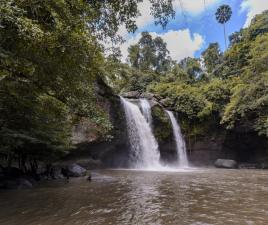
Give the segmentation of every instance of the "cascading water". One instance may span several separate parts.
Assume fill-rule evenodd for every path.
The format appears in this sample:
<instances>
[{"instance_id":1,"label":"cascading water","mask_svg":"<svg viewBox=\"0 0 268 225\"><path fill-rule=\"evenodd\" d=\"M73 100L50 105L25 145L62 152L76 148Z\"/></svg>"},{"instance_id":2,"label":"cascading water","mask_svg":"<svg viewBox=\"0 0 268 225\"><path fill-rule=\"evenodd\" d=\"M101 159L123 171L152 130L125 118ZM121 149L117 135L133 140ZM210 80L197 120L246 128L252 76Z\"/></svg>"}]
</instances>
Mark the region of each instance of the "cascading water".
<instances>
[{"instance_id":1,"label":"cascading water","mask_svg":"<svg viewBox=\"0 0 268 225\"><path fill-rule=\"evenodd\" d=\"M149 124L143 115L138 106L120 96L122 104L124 108L127 122L128 132L131 148L131 162L133 167L137 169L156 169L161 168L160 159L160 155L157 142L153 134Z\"/></svg>"},{"instance_id":2,"label":"cascading water","mask_svg":"<svg viewBox=\"0 0 268 225\"><path fill-rule=\"evenodd\" d=\"M189 165L186 150L186 145L182 135L180 127L174 115L171 111L165 111L168 113L170 120L172 124L173 133L176 144L176 146L178 157L178 163L179 167L188 167Z\"/></svg>"},{"instance_id":3,"label":"cascading water","mask_svg":"<svg viewBox=\"0 0 268 225\"><path fill-rule=\"evenodd\" d=\"M149 124L151 127L152 122L151 107L149 101L146 99L140 99L140 103L142 111L143 114L146 119L146 120Z\"/></svg>"}]
</instances>

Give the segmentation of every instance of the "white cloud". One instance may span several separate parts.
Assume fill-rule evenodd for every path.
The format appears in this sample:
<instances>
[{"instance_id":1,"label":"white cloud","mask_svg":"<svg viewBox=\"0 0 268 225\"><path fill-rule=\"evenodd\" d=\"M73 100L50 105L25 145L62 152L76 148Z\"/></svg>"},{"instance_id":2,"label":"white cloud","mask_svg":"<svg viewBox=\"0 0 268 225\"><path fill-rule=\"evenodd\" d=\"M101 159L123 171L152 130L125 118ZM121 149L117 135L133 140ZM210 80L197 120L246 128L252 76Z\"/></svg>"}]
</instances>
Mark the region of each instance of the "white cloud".
<instances>
[{"instance_id":1,"label":"white cloud","mask_svg":"<svg viewBox=\"0 0 268 225\"><path fill-rule=\"evenodd\" d=\"M188 13L197 14L201 13L208 8L214 4L220 1L221 0L193 0L175 0L174 3L175 9L177 9L181 10L182 7L184 11Z\"/></svg>"},{"instance_id":2,"label":"white cloud","mask_svg":"<svg viewBox=\"0 0 268 225\"><path fill-rule=\"evenodd\" d=\"M248 27L249 26L251 21L254 17L255 15L260 13L267 9L268 9L268 1L266 0L244 0L241 4L241 10L243 11L247 10L248 11L247 15L247 19L244 25L244 27Z\"/></svg>"},{"instance_id":3,"label":"white cloud","mask_svg":"<svg viewBox=\"0 0 268 225\"><path fill-rule=\"evenodd\" d=\"M186 30L181 30L177 31L171 30L167 32L162 34L158 34L154 32L149 33L154 37L159 36L167 43L167 48L170 52L170 56L171 56L173 60L177 60L179 61L184 58L187 57L194 57L194 53L199 50L202 46L204 42L203 38L200 34L196 33L194 33L192 37L189 29L184 29ZM128 47L131 45L136 44L139 40L141 36L140 32L139 34L134 37L132 37L120 46L123 57L122 56L123 61L125 61L127 57L128 53Z\"/></svg>"},{"instance_id":4,"label":"white cloud","mask_svg":"<svg viewBox=\"0 0 268 225\"><path fill-rule=\"evenodd\" d=\"M155 36L159 36L167 43L167 47L170 52L170 57L171 55L172 59L180 61L182 59L186 57L194 57L194 53L199 50L202 46L204 42L204 41L203 37L199 34L194 32L193 37L191 37L190 29L187 29L183 30L175 31L171 30L166 33L159 35L155 34L157 33L152 33L152 36L157 37Z\"/></svg>"}]
</instances>

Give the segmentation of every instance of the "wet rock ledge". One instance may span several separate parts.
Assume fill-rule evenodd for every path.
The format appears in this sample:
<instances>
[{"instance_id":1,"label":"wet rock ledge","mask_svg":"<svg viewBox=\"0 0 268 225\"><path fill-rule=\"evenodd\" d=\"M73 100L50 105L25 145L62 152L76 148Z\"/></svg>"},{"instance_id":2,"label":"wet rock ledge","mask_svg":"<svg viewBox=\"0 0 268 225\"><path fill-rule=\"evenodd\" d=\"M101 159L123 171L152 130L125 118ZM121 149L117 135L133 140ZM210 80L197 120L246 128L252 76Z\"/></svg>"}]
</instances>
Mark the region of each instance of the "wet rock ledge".
<instances>
[{"instance_id":1,"label":"wet rock ledge","mask_svg":"<svg viewBox=\"0 0 268 225\"><path fill-rule=\"evenodd\" d=\"M90 171L79 165L75 163L68 164L64 163L59 163L52 165L47 165L43 167L38 168L37 172L28 172L24 173L19 169L15 167L2 167L0 171L0 189L26 189L31 188L40 181L45 180L50 180L65 179L69 180L69 178L76 177L87 177L88 180L91 180L91 175Z\"/></svg>"}]
</instances>

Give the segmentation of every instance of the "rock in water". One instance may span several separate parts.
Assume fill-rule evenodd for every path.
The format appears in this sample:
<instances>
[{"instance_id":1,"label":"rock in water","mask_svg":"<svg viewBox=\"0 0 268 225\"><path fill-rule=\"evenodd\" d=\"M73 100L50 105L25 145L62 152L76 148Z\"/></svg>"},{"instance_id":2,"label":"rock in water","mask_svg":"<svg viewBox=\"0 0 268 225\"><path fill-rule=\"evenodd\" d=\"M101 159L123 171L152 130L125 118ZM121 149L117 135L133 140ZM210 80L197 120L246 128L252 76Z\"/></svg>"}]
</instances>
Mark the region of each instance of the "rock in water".
<instances>
[{"instance_id":1,"label":"rock in water","mask_svg":"<svg viewBox=\"0 0 268 225\"><path fill-rule=\"evenodd\" d=\"M5 180L0 184L0 188L7 189L25 189L32 188L33 186L31 182L26 179L22 178L19 178L15 179L11 179Z\"/></svg>"},{"instance_id":2,"label":"rock in water","mask_svg":"<svg viewBox=\"0 0 268 225\"><path fill-rule=\"evenodd\" d=\"M22 178L20 178L19 180L18 178L18 182L19 188L18 186L19 189L32 188L33 186L31 182L26 179Z\"/></svg>"},{"instance_id":3,"label":"rock in water","mask_svg":"<svg viewBox=\"0 0 268 225\"><path fill-rule=\"evenodd\" d=\"M237 162L235 160L225 159L218 159L216 160L214 165L218 168L223 168L232 169L237 167Z\"/></svg>"},{"instance_id":4,"label":"rock in water","mask_svg":"<svg viewBox=\"0 0 268 225\"><path fill-rule=\"evenodd\" d=\"M129 91L131 92L123 93L122 95L123 97L128 98L136 98L136 99L140 97L140 93L137 91Z\"/></svg>"},{"instance_id":5,"label":"rock in water","mask_svg":"<svg viewBox=\"0 0 268 225\"><path fill-rule=\"evenodd\" d=\"M68 172L70 177L77 177L86 176L87 170L77 164L72 164L68 166Z\"/></svg>"}]
</instances>

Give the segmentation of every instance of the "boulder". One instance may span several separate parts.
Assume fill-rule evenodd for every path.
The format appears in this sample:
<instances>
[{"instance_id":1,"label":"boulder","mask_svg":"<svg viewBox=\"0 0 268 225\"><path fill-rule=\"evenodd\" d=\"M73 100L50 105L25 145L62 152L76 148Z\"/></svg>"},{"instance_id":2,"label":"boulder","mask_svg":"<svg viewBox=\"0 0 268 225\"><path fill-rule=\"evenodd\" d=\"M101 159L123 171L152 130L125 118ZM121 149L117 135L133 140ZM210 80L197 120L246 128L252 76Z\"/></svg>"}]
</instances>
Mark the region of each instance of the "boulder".
<instances>
[{"instance_id":1,"label":"boulder","mask_svg":"<svg viewBox=\"0 0 268 225\"><path fill-rule=\"evenodd\" d=\"M79 177L86 176L87 172L87 170L86 169L82 167L77 164L72 164L67 167L68 173L70 177Z\"/></svg>"},{"instance_id":2,"label":"boulder","mask_svg":"<svg viewBox=\"0 0 268 225\"><path fill-rule=\"evenodd\" d=\"M32 188L33 187L32 183L28 180L23 178L19 178L18 180L17 178L18 187L19 189Z\"/></svg>"},{"instance_id":3,"label":"boulder","mask_svg":"<svg viewBox=\"0 0 268 225\"><path fill-rule=\"evenodd\" d=\"M164 105L162 106L167 107L171 105L172 103L172 101L168 98L164 98L166 99L163 99L159 101L161 105Z\"/></svg>"},{"instance_id":4,"label":"boulder","mask_svg":"<svg viewBox=\"0 0 268 225\"><path fill-rule=\"evenodd\" d=\"M227 159L218 159L216 160L214 165L218 168L223 168L232 169L237 167L237 162L235 160Z\"/></svg>"},{"instance_id":5,"label":"boulder","mask_svg":"<svg viewBox=\"0 0 268 225\"><path fill-rule=\"evenodd\" d=\"M139 98L140 97L140 93L137 91L132 91L124 93L121 95L126 98Z\"/></svg>"},{"instance_id":6,"label":"boulder","mask_svg":"<svg viewBox=\"0 0 268 225\"><path fill-rule=\"evenodd\" d=\"M26 189L31 188L33 187L32 183L28 180L24 178L20 178L16 179L11 179L5 180L0 183L0 188L9 189Z\"/></svg>"},{"instance_id":7,"label":"boulder","mask_svg":"<svg viewBox=\"0 0 268 225\"><path fill-rule=\"evenodd\" d=\"M139 96L142 98L145 98L149 100L152 100L154 98L154 94L150 93L143 93Z\"/></svg>"},{"instance_id":8,"label":"boulder","mask_svg":"<svg viewBox=\"0 0 268 225\"><path fill-rule=\"evenodd\" d=\"M62 173L62 168L57 166L56 165L53 169L52 178L55 179L63 179L64 177L64 175Z\"/></svg>"}]
</instances>

